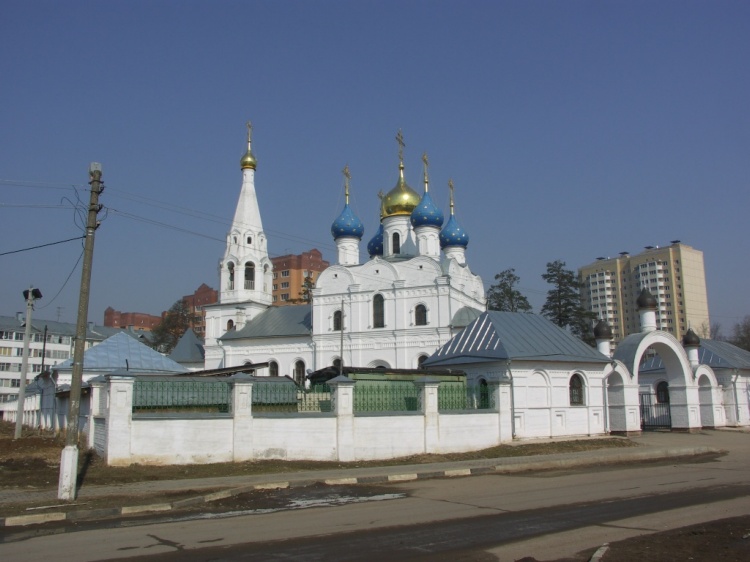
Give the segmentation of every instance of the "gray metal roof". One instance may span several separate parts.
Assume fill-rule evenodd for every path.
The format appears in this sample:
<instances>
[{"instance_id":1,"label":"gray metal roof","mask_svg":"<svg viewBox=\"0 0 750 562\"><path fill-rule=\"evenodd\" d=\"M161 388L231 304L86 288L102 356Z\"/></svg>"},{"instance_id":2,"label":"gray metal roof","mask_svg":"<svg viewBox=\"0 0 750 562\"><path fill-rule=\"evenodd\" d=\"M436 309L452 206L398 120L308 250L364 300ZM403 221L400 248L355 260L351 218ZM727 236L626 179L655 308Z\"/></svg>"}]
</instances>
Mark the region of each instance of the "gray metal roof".
<instances>
[{"instance_id":1,"label":"gray metal roof","mask_svg":"<svg viewBox=\"0 0 750 562\"><path fill-rule=\"evenodd\" d=\"M204 347L204 343L195 333L192 329L187 329L170 354L169 358L178 363L184 364L187 363L204 363L205 356Z\"/></svg>"},{"instance_id":2,"label":"gray metal roof","mask_svg":"<svg viewBox=\"0 0 750 562\"><path fill-rule=\"evenodd\" d=\"M86 341L102 341L120 332L126 333L133 338L143 340L150 340L151 333L143 330L135 330L101 326L92 323L88 323L86 329ZM60 322L51 320L39 319L32 316L31 328L31 332L42 334L46 325L48 334L75 337L76 331L76 323ZM22 316L21 320L14 316L0 316L0 330L5 331L25 331L25 317Z\"/></svg>"},{"instance_id":3,"label":"gray metal roof","mask_svg":"<svg viewBox=\"0 0 750 562\"><path fill-rule=\"evenodd\" d=\"M526 313L487 311L443 346L424 362L423 366L442 366L478 362L512 360L562 361L592 362L601 363L609 362L610 359L563 329L543 317Z\"/></svg>"},{"instance_id":4,"label":"gray metal roof","mask_svg":"<svg viewBox=\"0 0 750 562\"><path fill-rule=\"evenodd\" d=\"M454 315L451 322L451 326L454 328L463 328L469 325L473 321L477 319L482 313L482 311L466 306L459 309Z\"/></svg>"},{"instance_id":5,"label":"gray metal roof","mask_svg":"<svg viewBox=\"0 0 750 562\"><path fill-rule=\"evenodd\" d=\"M292 337L299 336L309 336L312 330L311 311L311 305L305 303L304 305L274 306L268 308L249 322L242 329L229 331L222 336L219 340L230 340L250 338Z\"/></svg>"},{"instance_id":6,"label":"gray metal roof","mask_svg":"<svg viewBox=\"0 0 750 562\"><path fill-rule=\"evenodd\" d=\"M699 363L710 366L711 368L738 369L750 370L750 351L745 350L734 345L728 342L705 339L701 339L698 351ZM640 372L654 372L665 370L661 357L657 355L644 363L639 369Z\"/></svg>"},{"instance_id":7,"label":"gray metal roof","mask_svg":"<svg viewBox=\"0 0 750 562\"><path fill-rule=\"evenodd\" d=\"M118 333L99 344L86 350L84 354L84 371L109 372L121 369L126 369L131 373L185 373L187 369L136 340L121 329ZM59 371L72 371L73 357L53 368Z\"/></svg>"}]
</instances>

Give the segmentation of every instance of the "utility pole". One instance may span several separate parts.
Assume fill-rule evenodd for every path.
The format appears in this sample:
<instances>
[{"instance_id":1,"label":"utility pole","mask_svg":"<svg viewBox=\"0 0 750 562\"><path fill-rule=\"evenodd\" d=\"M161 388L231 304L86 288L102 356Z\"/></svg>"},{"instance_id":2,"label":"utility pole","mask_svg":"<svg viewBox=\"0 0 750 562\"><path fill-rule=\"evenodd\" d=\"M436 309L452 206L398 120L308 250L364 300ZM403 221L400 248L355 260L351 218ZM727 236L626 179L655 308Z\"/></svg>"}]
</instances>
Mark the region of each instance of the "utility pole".
<instances>
[{"instance_id":1,"label":"utility pole","mask_svg":"<svg viewBox=\"0 0 750 562\"><path fill-rule=\"evenodd\" d=\"M66 436L66 445L62 451L59 480L58 499L65 500L75 500L76 494L80 402L83 368L83 358L85 345L91 275L95 236L95 232L98 226L97 216L102 207L97 200L103 191L101 163L91 163L89 170L91 188L85 239L76 331L67 429Z\"/></svg>"},{"instance_id":2,"label":"utility pole","mask_svg":"<svg viewBox=\"0 0 750 562\"><path fill-rule=\"evenodd\" d=\"M31 332L31 321L34 301L38 298L42 298L41 290L31 287L28 290L22 291L27 304L26 313L24 344L22 359L22 363L19 390L17 404L16 424L15 429L14 439L21 438L23 422L25 395L27 380L28 363Z\"/></svg>"}]
</instances>

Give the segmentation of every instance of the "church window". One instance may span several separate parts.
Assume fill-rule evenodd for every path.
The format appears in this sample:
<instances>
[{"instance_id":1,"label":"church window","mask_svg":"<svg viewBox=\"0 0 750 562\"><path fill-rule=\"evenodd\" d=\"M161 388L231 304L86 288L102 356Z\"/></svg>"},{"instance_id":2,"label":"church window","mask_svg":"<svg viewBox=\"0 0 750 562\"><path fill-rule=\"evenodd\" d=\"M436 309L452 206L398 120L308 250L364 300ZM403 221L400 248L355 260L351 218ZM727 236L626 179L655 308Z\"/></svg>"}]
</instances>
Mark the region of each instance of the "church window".
<instances>
[{"instance_id":1,"label":"church window","mask_svg":"<svg viewBox=\"0 0 750 562\"><path fill-rule=\"evenodd\" d=\"M228 280L228 290L234 290L234 264L233 262L229 262L227 267L229 275Z\"/></svg>"},{"instance_id":2,"label":"church window","mask_svg":"<svg viewBox=\"0 0 750 562\"><path fill-rule=\"evenodd\" d=\"M334 369L339 370L342 366L341 359L339 358L337 358L333 360L333 365Z\"/></svg>"},{"instance_id":3,"label":"church window","mask_svg":"<svg viewBox=\"0 0 750 562\"><path fill-rule=\"evenodd\" d=\"M270 361L269 364L269 373L271 377L277 377L279 376L278 363L274 361Z\"/></svg>"},{"instance_id":4,"label":"church window","mask_svg":"<svg viewBox=\"0 0 750 562\"><path fill-rule=\"evenodd\" d=\"M424 304L418 304L415 309L415 324L418 326L423 326L427 325L427 310Z\"/></svg>"},{"instance_id":5,"label":"church window","mask_svg":"<svg viewBox=\"0 0 750 562\"><path fill-rule=\"evenodd\" d=\"M669 401L669 396L668 383L665 381L661 381L663 382L658 383L656 390L656 397L657 403L664 404L669 404L670 400Z\"/></svg>"},{"instance_id":6,"label":"church window","mask_svg":"<svg viewBox=\"0 0 750 562\"><path fill-rule=\"evenodd\" d=\"M422 369L421 368L423 367L423 363L427 360L428 356L426 355L420 355L418 359L418 368Z\"/></svg>"},{"instance_id":7,"label":"church window","mask_svg":"<svg viewBox=\"0 0 750 562\"><path fill-rule=\"evenodd\" d=\"M393 233L392 238L392 249L393 249L392 253L395 254L400 254L400 237L399 233Z\"/></svg>"},{"instance_id":8,"label":"church window","mask_svg":"<svg viewBox=\"0 0 750 562\"><path fill-rule=\"evenodd\" d=\"M376 294L373 299L373 328L381 328L385 326L384 319L384 298L381 294Z\"/></svg>"},{"instance_id":9,"label":"church window","mask_svg":"<svg viewBox=\"0 0 750 562\"><path fill-rule=\"evenodd\" d=\"M571 378L569 384L570 406L584 405L584 397L583 392L584 388L582 376L575 374Z\"/></svg>"},{"instance_id":10,"label":"church window","mask_svg":"<svg viewBox=\"0 0 750 562\"><path fill-rule=\"evenodd\" d=\"M244 288L247 290L254 290L255 286L255 264L252 262L246 262L245 267L245 283Z\"/></svg>"},{"instance_id":11,"label":"church window","mask_svg":"<svg viewBox=\"0 0 750 562\"><path fill-rule=\"evenodd\" d=\"M296 382L300 385L304 385L305 369L305 364L303 360L299 360L295 362L294 373L294 377Z\"/></svg>"},{"instance_id":12,"label":"church window","mask_svg":"<svg viewBox=\"0 0 750 562\"><path fill-rule=\"evenodd\" d=\"M234 323L231 319L227 321L227 331L230 331L234 329Z\"/></svg>"},{"instance_id":13,"label":"church window","mask_svg":"<svg viewBox=\"0 0 750 562\"><path fill-rule=\"evenodd\" d=\"M252 238L251 236L247 236L247 245L252 245Z\"/></svg>"},{"instance_id":14,"label":"church window","mask_svg":"<svg viewBox=\"0 0 750 562\"><path fill-rule=\"evenodd\" d=\"M343 329L342 316L342 311L340 310L336 310L333 315L333 330L336 331L340 331Z\"/></svg>"}]
</instances>

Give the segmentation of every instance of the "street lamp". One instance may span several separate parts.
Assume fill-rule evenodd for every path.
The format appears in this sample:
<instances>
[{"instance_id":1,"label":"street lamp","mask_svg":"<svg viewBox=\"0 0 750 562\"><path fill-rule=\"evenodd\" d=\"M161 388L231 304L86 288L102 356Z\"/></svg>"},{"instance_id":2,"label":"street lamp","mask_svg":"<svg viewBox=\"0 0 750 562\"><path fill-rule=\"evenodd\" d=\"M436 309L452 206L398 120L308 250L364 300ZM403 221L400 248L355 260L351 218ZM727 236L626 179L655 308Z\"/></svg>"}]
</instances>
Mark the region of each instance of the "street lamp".
<instances>
[{"instance_id":1,"label":"street lamp","mask_svg":"<svg viewBox=\"0 0 750 562\"><path fill-rule=\"evenodd\" d=\"M37 288L30 287L29 289L22 292L27 305L26 314L24 344L22 359L21 376L18 396L17 407L16 423L14 439L20 439L22 432L24 407L30 342L31 328L31 320L34 301L42 298L42 292Z\"/></svg>"}]
</instances>

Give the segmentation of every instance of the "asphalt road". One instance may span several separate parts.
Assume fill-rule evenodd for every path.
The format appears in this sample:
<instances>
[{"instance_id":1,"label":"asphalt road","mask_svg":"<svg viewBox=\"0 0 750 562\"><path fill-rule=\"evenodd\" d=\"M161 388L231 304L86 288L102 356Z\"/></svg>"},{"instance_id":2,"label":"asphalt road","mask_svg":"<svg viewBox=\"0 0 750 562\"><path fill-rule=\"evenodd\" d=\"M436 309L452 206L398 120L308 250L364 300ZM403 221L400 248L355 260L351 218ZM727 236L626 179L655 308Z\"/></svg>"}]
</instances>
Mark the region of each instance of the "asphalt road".
<instances>
[{"instance_id":1,"label":"asphalt road","mask_svg":"<svg viewBox=\"0 0 750 562\"><path fill-rule=\"evenodd\" d=\"M0 557L18 561L46 558L58 561L109 560L136 557L145 560L410 560L514 560L528 555L541 559L559 558L621 538L718 518L750 513L750 433L711 432L711 444L729 450L729 454L713 462L669 463L510 476L492 475L477 477L407 482L388 486L394 493L403 492L408 496L396 499L240 516L232 518L168 522L110 529L98 529L36 537L0 545ZM665 439L704 444L707 436L665 436Z\"/></svg>"}]
</instances>

